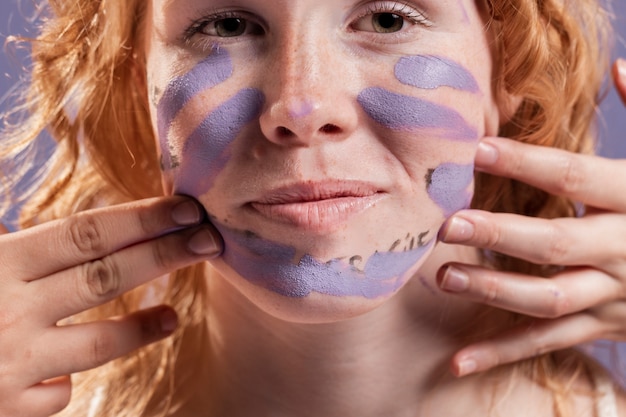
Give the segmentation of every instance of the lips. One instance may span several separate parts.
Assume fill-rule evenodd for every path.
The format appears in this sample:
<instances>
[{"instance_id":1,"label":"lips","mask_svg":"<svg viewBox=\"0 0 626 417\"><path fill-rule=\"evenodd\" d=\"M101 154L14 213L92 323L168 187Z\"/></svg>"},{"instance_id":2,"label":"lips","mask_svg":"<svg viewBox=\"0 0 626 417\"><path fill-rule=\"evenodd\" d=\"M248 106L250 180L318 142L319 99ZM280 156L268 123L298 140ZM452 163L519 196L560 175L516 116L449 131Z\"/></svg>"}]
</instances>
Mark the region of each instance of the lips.
<instances>
[{"instance_id":1,"label":"lips","mask_svg":"<svg viewBox=\"0 0 626 417\"><path fill-rule=\"evenodd\" d=\"M315 232L327 232L335 229L343 224L353 217L373 206L377 202L384 197L384 193L372 184L364 182L352 181L328 181L324 182L315 182L299 183L271 190L255 201L250 202L249 206L260 215L272 221L290 225Z\"/></svg>"}]
</instances>

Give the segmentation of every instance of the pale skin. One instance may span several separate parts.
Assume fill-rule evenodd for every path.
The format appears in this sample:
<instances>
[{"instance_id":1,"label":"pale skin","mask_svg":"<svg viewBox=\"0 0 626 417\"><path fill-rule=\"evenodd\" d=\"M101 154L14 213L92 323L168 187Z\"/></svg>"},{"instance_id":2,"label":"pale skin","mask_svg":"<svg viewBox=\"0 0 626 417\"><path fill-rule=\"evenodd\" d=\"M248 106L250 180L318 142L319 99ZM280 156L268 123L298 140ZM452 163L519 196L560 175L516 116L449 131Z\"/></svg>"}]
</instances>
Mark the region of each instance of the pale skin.
<instances>
[{"instance_id":1,"label":"pale skin","mask_svg":"<svg viewBox=\"0 0 626 417\"><path fill-rule=\"evenodd\" d=\"M484 402L464 402L484 394L476 386L489 386L480 375L455 380L444 371L450 361L454 374L463 375L597 338L624 339L626 277L621 270L624 254L621 228L626 210L623 187L614 179L626 174L625 163L517 144L503 138L484 138L483 143L496 147L498 158L485 146L477 147L476 169L518 179L557 194L570 196L599 210L583 218L548 221L471 211L458 212L440 231L440 240L458 245L439 245L419 273L451 293L449 269L441 266L452 262L469 275L467 289L453 294L540 318L541 324L468 347L450 336L478 306L442 294L417 307L412 300L425 289L415 278L395 297L377 309L350 321L314 326L297 326L258 312L259 308L224 280L213 281L211 291L221 296L211 305L213 324L223 329L223 345L211 350L209 359L219 363L196 387L217 379L220 383L209 399L203 391L180 416L211 410L215 415L264 415L400 415L441 415L440 406L451 416L450 398L458 399L458 414L466 416L469 409L485 416ZM164 306L104 322L73 326L55 326L59 320L100 304L150 280L181 267L217 257L221 250L219 236L209 224L201 224L204 210L196 203L180 197L164 197L90 212L0 237L0 262L5 273L0 281L0 370L0 415L48 416L64 407L70 396L69 374L88 369L169 335L177 323L172 310ZM539 262L586 267L566 271L549 281L486 271L476 266L476 257L471 247L486 248ZM521 381L524 397L513 396L508 406L522 402L537 409L523 408L523 415L542 415L549 409L546 394ZM455 303L444 321L437 307L447 303ZM626 80L616 76L616 85L622 97L626 96ZM613 244L603 247L588 236L596 235ZM473 233L459 226L462 218L474 225ZM566 250L555 250L563 240L568 243ZM560 292L558 300L543 294ZM428 387L437 382L437 393Z\"/></svg>"}]
</instances>

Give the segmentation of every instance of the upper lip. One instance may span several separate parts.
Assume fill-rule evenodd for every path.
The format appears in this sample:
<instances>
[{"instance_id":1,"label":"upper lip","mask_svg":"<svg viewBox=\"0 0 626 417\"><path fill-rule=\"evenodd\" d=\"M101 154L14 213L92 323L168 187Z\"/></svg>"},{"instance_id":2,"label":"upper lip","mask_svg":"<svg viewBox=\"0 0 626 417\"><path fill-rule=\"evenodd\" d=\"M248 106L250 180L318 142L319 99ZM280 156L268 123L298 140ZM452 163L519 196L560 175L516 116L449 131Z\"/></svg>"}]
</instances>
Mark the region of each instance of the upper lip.
<instances>
[{"instance_id":1,"label":"upper lip","mask_svg":"<svg viewBox=\"0 0 626 417\"><path fill-rule=\"evenodd\" d=\"M258 199L251 203L273 205L303 203L350 197L368 197L376 194L380 192L379 188L368 182L349 180L328 180L324 181L313 181L301 182L279 187L266 192Z\"/></svg>"}]
</instances>

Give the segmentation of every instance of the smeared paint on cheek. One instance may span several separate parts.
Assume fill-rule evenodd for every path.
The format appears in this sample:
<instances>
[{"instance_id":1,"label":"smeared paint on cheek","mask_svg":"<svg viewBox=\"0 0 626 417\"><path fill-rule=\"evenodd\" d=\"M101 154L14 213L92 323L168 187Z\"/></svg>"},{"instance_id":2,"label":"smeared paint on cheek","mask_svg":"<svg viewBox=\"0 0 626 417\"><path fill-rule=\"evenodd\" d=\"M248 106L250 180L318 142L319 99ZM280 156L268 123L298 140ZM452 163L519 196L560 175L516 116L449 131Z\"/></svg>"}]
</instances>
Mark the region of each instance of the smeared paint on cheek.
<instances>
[{"instance_id":1,"label":"smeared paint on cheek","mask_svg":"<svg viewBox=\"0 0 626 417\"><path fill-rule=\"evenodd\" d=\"M240 91L207 116L186 141L183 149L182 164L174 185L175 192L198 197L207 192L213 185L216 178L228 162L230 145L235 141L244 127L258 117L261 111L265 100L262 92L256 89L248 88Z\"/></svg>"},{"instance_id":2,"label":"smeared paint on cheek","mask_svg":"<svg viewBox=\"0 0 626 417\"><path fill-rule=\"evenodd\" d=\"M434 241L405 252L377 252L369 258L361 272L342 259L334 259L324 263L308 255L304 255L298 260L294 259L297 251L292 247L266 240L252 234L235 231L221 224L215 224L227 243L222 257L238 274L253 284L287 297L305 297L313 292L334 296L357 296L371 299L393 294L410 278L407 273L428 251L432 246Z\"/></svg>"},{"instance_id":3,"label":"smeared paint on cheek","mask_svg":"<svg viewBox=\"0 0 626 417\"><path fill-rule=\"evenodd\" d=\"M452 109L415 97L398 94L379 87L372 87L362 91L357 98L358 102L369 117L382 126L394 130L439 129L444 131L444 138L456 140L471 141L478 139L478 134L476 130L467 124L461 115Z\"/></svg>"},{"instance_id":4,"label":"smeared paint on cheek","mask_svg":"<svg viewBox=\"0 0 626 417\"><path fill-rule=\"evenodd\" d=\"M213 87L229 78L233 72L232 62L227 52L223 49L215 48L209 56L199 63L189 72L172 80L167 86L157 106L157 128L162 154L162 167L166 171L176 167L179 163L172 156L168 139L169 131L173 121L182 108L195 96L205 90Z\"/></svg>"},{"instance_id":5,"label":"smeared paint on cheek","mask_svg":"<svg viewBox=\"0 0 626 417\"><path fill-rule=\"evenodd\" d=\"M428 55L420 55L416 56L404 57L399 60L395 67L395 74L397 79L404 84L423 89L435 89L445 86L472 93L478 93L480 90L476 80L470 72L459 64L444 57Z\"/></svg>"},{"instance_id":6,"label":"smeared paint on cheek","mask_svg":"<svg viewBox=\"0 0 626 417\"><path fill-rule=\"evenodd\" d=\"M442 209L445 217L449 217L457 211L468 208L471 202L472 195L469 188L473 180L474 164L462 165L451 163L444 163L435 169L429 171L426 178L428 196Z\"/></svg>"},{"instance_id":7,"label":"smeared paint on cheek","mask_svg":"<svg viewBox=\"0 0 626 417\"><path fill-rule=\"evenodd\" d=\"M177 170L172 176L174 183L174 192L199 197L210 189L218 175L228 162L230 145L234 142L244 127L258 117L264 103L264 96L260 90L250 88L241 90L210 113L184 142L181 155L174 155L171 151L169 131L174 120L181 110L186 105L197 95L227 80L233 74L233 66L229 55L224 49L215 48L210 55L198 64L189 72L172 80L167 86L157 107L157 125L162 155L162 167L164 171Z\"/></svg>"}]
</instances>

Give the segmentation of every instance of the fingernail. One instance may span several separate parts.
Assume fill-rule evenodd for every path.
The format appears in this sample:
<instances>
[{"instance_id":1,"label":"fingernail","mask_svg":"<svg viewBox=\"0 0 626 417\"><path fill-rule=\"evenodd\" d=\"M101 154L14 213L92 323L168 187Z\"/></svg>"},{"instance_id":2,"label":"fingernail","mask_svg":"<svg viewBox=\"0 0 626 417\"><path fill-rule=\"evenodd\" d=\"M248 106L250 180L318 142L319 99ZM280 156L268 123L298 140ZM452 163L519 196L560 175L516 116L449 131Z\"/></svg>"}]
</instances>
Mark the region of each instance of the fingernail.
<instances>
[{"instance_id":1,"label":"fingernail","mask_svg":"<svg viewBox=\"0 0 626 417\"><path fill-rule=\"evenodd\" d=\"M470 358L467 358L460 362L458 368L458 376L465 376L469 374L474 373L477 369L478 368L477 363L474 359Z\"/></svg>"},{"instance_id":2,"label":"fingernail","mask_svg":"<svg viewBox=\"0 0 626 417\"><path fill-rule=\"evenodd\" d=\"M178 324L178 319L177 315L174 311L170 309L166 309L161 313L160 318L160 325L162 333L171 333L177 328Z\"/></svg>"},{"instance_id":3,"label":"fingernail","mask_svg":"<svg viewBox=\"0 0 626 417\"><path fill-rule=\"evenodd\" d=\"M459 217L453 217L448 220L447 224L443 232L443 236L441 238L442 241L448 243L455 243L466 242L470 240L474 235L475 229L473 224L467 220L463 218Z\"/></svg>"},{"instance_id":4,"label":"fingernail","mask_svg":"<svg viewBox=\"0 0 626 417\"><path fill-rule=\"evenodd\" d=\"M499 157L499 152L495 146L489 143L483 141L479 143L476 154L475 161L476 165L483 166L488 166L492 165L496 163Z\"/></svg>"},{"instance_id":5,"label":"fingernail","mask_svg":"<svg viewBox=\"0 0 626 417\"><path fill-rule=\"evenodd\" d=\"M198 204L192 201L187 200L180 203L173 207L172 212L172 218L178 225L185 226L192 225L196 224L200 222L202 218L202 214L198 205Z\"/></svg>"},{"instance_id":6,"label":"fingernail","mask_svg":"<svg viewBox=\"0 0 626 417\"><path fill-rule=\"evenodd\" d=\"M621 58L617 60L618 75L620 79L621 79L623 83L626 83L626 60Z\"/></svg>"},{"instance_id":7,"label":"fingernail","mask_svg":"<svg viewBox=\"0 0 626 417\"><path fill-rule=\"evenodd\" d=\"M451 266L447 266L440 284L441 288L447 291L454 292L461 292L466 291L469 287L469 277L466 273L455 267Z\"/></svg>"},{"instance_id":8,"label":"fingernail","mask_svg":"<svg viewBox=\"0 0 626 417\"><path fill-rule=\"evenodd\" d=\"M191 251L196 254L201 255L217 255L220 251L212 232L205 228L202 228L193 235L191 237L188 242L188 246Z\"/></svg>"}]
</instances>

